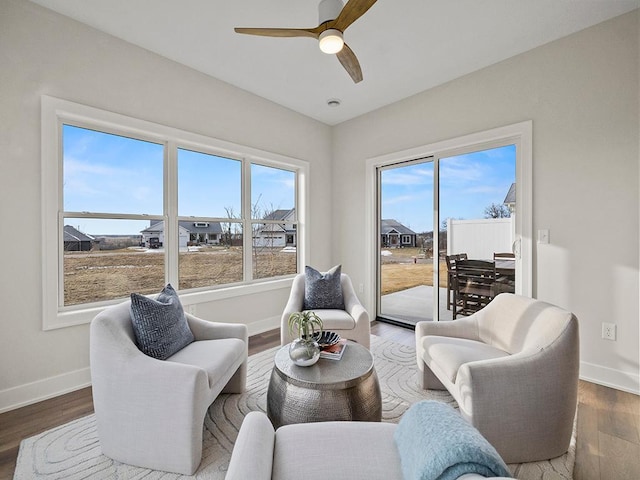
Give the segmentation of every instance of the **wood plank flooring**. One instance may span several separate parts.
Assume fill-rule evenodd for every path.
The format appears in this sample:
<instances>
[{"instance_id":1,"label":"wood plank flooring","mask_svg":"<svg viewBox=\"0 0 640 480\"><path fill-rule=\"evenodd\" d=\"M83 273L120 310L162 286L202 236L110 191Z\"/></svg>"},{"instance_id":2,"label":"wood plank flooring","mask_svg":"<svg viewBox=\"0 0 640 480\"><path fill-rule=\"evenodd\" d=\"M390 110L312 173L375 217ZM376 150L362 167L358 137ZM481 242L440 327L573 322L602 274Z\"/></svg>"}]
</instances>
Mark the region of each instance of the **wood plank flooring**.
<instances>
[{"instance_id":1,"label":"wood plank flooring","mask_svg":"<svg viewBox=\"0 0 640 480\"><path fill-rule=\"evenodd\" d=\"M640 480L640 397L635 395L594 384L581 381L579 387L579 408L576 463L574 473L574 480ZM81 390L5 413L0 414L0 479L11 479L14 473L20 440L93 412L91 388ZM414 334L411 330L374 321L372 325L372 333L388 340L414 346ZM249 355L279 345L280 340L279 330L275 330L251 337L249 343Z\"/></svg>"}]
</instances>

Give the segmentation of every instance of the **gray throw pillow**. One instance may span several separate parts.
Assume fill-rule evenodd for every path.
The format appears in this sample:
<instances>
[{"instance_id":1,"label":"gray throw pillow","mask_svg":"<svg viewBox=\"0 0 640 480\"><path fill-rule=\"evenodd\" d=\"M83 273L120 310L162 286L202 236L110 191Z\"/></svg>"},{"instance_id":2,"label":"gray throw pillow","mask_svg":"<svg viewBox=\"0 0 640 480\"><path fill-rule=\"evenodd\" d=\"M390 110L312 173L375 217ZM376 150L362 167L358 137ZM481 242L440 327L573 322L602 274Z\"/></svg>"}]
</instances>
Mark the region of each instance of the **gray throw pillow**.
<instances>
[{"instance_id":1,"label":"gray throw pillow","mask_svg":"<svg viewBox=\"0 0 640 480\"><path fill-rule=\"evenodd\" d=\"M341 284L341 265L337 265L325 273L319 272L313 268L308 266L305 267L305 285L304 310L323 309L344 309L344 302Z\"/></svg>"},{"instance_id":2,"label":"gray throw pillow","mask_svg":"<svg viewBox=\"0 0 640 480\"><path fill-rule=\"evenodd\" d=\"M147 355L161 360L165 360L195 340L189 327L181 304L178 295L171 285L167 284L155 300L136 293L131 293L131 316L133 328L139 349Z\"/></svg>"}]
</instances>

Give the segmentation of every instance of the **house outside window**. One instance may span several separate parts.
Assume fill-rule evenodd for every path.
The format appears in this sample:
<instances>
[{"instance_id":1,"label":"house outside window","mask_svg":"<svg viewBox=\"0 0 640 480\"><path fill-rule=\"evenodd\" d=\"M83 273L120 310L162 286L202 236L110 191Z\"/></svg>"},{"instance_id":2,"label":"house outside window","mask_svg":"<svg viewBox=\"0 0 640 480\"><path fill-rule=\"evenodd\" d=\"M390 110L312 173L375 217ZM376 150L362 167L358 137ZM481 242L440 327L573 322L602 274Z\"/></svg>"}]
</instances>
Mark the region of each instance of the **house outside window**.
<instances>
[{"instance_id":1,"label":"house outside window","mask_svg":"<svg viewBox=\"0 0 640 480\"><path fill-rule=\"evenodd\" d=\"M43 96L43 196L50 207L43 212L43 251L47 265L43 287L45 294L44 326L49 328L87 322L92 316L83 312L123 300L132 292L154 295L168 282L182 293L210 291L228 286L250 285L259 280L286 278L298 272L299 255L282 249L290 244L290 232L301 232L297 213L302 179L306 177L306 163L233 145L238 151L229 151L229 144L185 132ZM246 230L254 233L245 239ZM280 219L280 212L288 213Z\"/></svg>"},{"instance_id":2,"label":"house outside window","mask_svg":"<svg viewBox=\"0 0 640 480\"><path fill-rule=\"evenodd\" d=\"M417 234L415 232L398 221L394 219L382 219L380 225L381 245L385 248L408 247L415 247Z\"/></svg>"}]
</instances>

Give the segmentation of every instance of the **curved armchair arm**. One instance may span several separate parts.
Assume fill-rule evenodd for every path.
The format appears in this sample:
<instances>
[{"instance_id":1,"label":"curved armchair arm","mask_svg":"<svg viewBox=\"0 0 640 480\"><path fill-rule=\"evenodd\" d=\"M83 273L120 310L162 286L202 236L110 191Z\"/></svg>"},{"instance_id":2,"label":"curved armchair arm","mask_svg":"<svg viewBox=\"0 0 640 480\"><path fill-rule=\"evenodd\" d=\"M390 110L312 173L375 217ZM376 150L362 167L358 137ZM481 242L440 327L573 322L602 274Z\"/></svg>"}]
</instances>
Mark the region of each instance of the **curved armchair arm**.
<instances>
[{"instance_id":1,"label":"curved armchair arm","mask_svg":"<svg viewBox=\"0 0 640 480\"><path fill-rule=\"evenodd\" d=\"M349 309L347 311L354 319L357 325L361 323L369 323L369 317L368 313L363 306L359 303L355 304Z\"/></svg>"},{"instance_id":2,"label":"curved armchair arm","mask_svg":"<svg viewBox=\"0 0 640 480\"><path fill-rule=\"evenodd\" d=\"M240 393L246 390L246 380L248 364L248 330L246 325L242 324L223 323L204 320L189 314L185 314L191 330L194 335L196 341L203 340L213 340L235 338L242 340L244 343L244 361L237 371L221 391L224 393Z\"/></svg>"},{"instance_id":3,"label":"curved armchair arm","mask_svg":"<svg viewBox=\"0 0 640 480\"><path fill-rule=\"evenodd\" d=\"M353 285L349 277L344 273L341 278L341 284L345 309L354 319L357 323L362 316L365 314L368 321L368 314L362 305L357 296L353 287Z\"/></svg>"},{"instance_id":4,"label":"curved armchair arm","mask_svg":"<svg viewBox=\"0 0 640 480\"><path fill-rule=\"evenodd\" d=\"M247 342L248 340L248 330L246 325L242 324L238 324L217 322L207 321L187 313L185 313L189 326L196 340L210 340L230 338L237 338Z\"/></svg>"},{"instance_id":5,"label":"curved armchair arm","mask_svg":"<svg viewBox=\"0 0 640 480\"><path fill-rule=\"evenodd\" d=\"M293 313L302 311L304 302L305 286L305 278L304 274L299 274L294 277L288 301L281 317L281 345L284 345L290 342L293 338L289 335L288 324L288 320L291 314Z\"/></svg>"},{"instance_id":6,"label":"curved armchair arm","mask_svg":"<svg viewBox=\"0 0 640 480\"><path fill-rule=\"evenodd\" d=\"M225 480L271 480L275 440L274 428L266 415L262 412L253 411L247 414L244 419L234 446Z\"/></svg>"},{"instance_id":7,"label":"curved armchair arm","mask_svg":"<svg viewBox=\"0 0 640 480\"><path fill-rule=\"evenodd\" d=\"M342 273L341 280L345 310L355 321L355 327L353 331L352 336L364 346L370 349L370 319L367 311L359 300L356 294L351 281L348 275Z\"/></svg>"},{"instance_id":8,"label":"curved armchair arm","mask_svg":"<svg viewBox=\"0 0 640 480\"><path fill-rule=\"evenodd\" d=\"M474 340L479 340L479 334L477 318L475 314L470 316L452 321L441 321L437 322L431 321L422 321L417 323L415 330L417 338L429 335L463 338Z\"/></svg>"},{"instance_id":9,"label":"curved armchair arm","mask_svg":"<svg viewBox=\"0 0 640 480\"><path fill-rule=\"evenodd\" d=\"M420 371L424 371L424 363L423 359L424 351L422 340L423 336L440 336L461 338L473 340L479 340L479 328L476 313L467 317L451 321L442 321L438 322L430 321L422 321L417 323L415 328L416 354L417 365Z\"/></svg>"}]
</instances>

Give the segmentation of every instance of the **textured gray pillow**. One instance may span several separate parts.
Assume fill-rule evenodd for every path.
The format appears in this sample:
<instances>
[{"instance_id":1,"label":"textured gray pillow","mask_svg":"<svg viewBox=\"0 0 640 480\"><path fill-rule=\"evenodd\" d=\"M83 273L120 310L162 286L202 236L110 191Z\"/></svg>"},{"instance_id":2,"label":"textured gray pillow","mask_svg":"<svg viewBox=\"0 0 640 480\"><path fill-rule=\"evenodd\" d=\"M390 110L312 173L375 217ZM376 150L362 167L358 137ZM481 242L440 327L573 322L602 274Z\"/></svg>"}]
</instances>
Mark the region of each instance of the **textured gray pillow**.
<instances>
[{"instance_id":1,"label":"textured gray pillow","mask_svg":"<svg viewBox=\"0 0 640 480\"><path fill-rule=\"evenodd\" d=\"M325 273L319 272L313 268L308 266L305 267L305 285L304 310L323 309L344 309L344 303L341 282L341 265L337 265Z\"/></svg>"},{"instance_id":2,"label":"textured gray pillow","mask_svg":"<svg viewBox=\"0 0 640 480\"><path fill-rule=\"evenodd\" d=\"M167 284L155 300L136 293L131 293L131 317L134 331L139 349L147 355L158 359L164 360L194 341L194 337L188 325L179 297L171 285Z\"/></svg>"}]
</instances>

